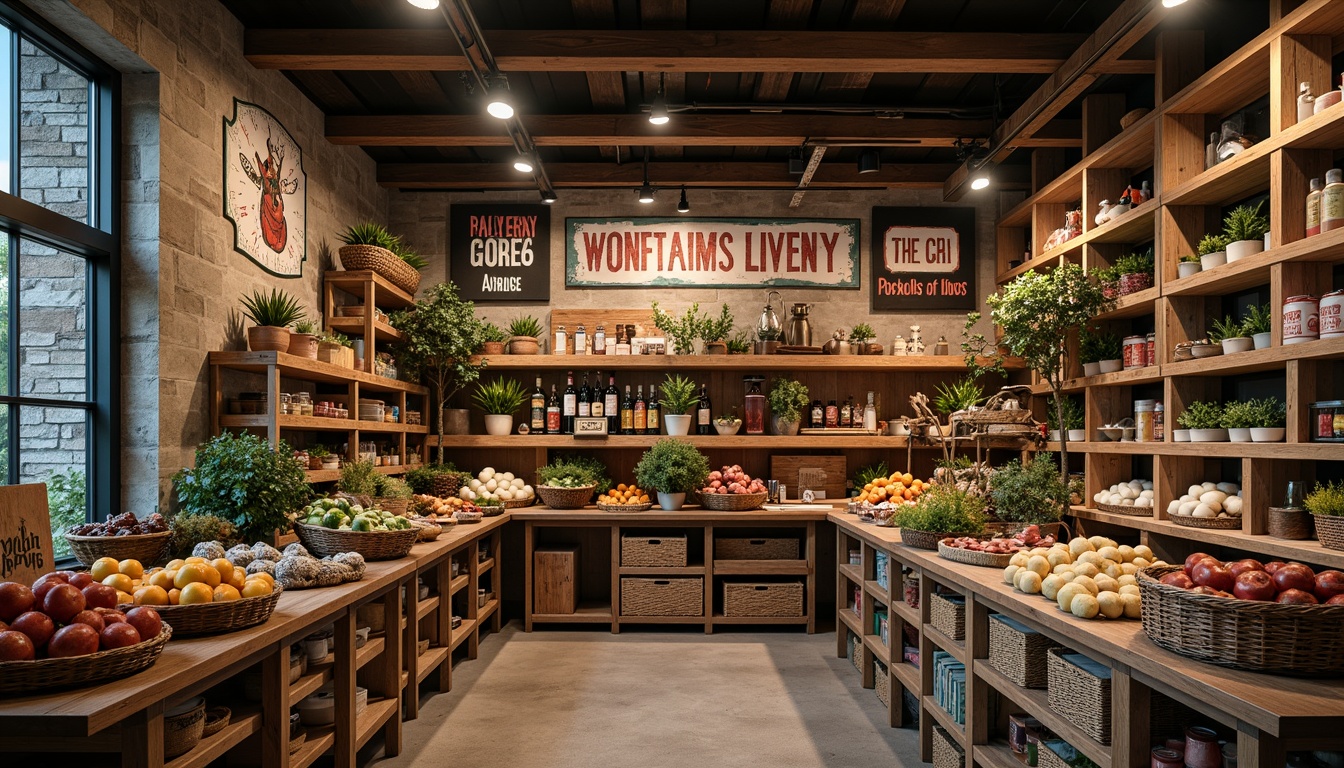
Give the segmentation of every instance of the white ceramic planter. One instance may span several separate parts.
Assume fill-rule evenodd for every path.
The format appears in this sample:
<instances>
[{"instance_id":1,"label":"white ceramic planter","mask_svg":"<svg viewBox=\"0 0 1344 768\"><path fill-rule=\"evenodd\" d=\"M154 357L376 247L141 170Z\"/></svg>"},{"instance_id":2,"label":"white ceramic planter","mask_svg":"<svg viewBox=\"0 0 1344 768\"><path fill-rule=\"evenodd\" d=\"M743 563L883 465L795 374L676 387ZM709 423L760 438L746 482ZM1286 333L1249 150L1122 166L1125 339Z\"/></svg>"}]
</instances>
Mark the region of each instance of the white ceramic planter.
<instances>
[{"instance_id":1,"label":"white ceramic planter","mask_svg":"<svg viewBox=\"0 0 1344 768\"><path fill-rule=\"evenodd\" d=\"M741 420L737 420L731 423L725 424L717 421L713 422L718 435L726 436L735 435L741 427Z\"/></svg>"},{"instance_id":2,"label":"white ceramic planter","mask_svg":"<svg viewBox=\"0 0 1344 768\"><path fill-rule=\"evenodd\" d=\"M1272 335L1269 331L1264 333L1253 334L1252 338L1254 349L1265 349L1272 346Z\"/></svg>"},{"instance_id":3,"label":"white ceramic planter","mask_svg":"<svg viewBox=\"0 0 1344 768\"><path fill-rule=\"evenodd\" d=\"M1248 351L1254 348L1254 340L1250 337L1234 337L1221 340L1221 344L1224 354L1231 354Z\"/></svg>"},{"instance_id":4,"label":"white ceramic planter","mask_svg":"<svg viewBox=\"0 0 1344 768\"><path fill-rule=\"evenodd\" d=\"M1240 443L1250 442L1252 439L1251 428L1227 428L1228 437L1231 442Z\"/></svg>"},{"instance_id":5,"label":"white ceramic planter","mask_svg":"<svg viewBox=\"0 0 1344 768\"><path fill-rule=\"evenodd\" d=\"M1070 429L1068 432L1068 440L1071 442L1075 442L1079 443L1086 442L1086 429Z\"/></svg>"},{"instance_id":6,"label":"white ceramic planter","mask_svg":"<svg viewBox=\"0 0 1344 768\"><path fill-rule=\"evenodd\" d=\"M1228 430L1220 428L1215 429L1190 429L1190 437L1192 442L1227 442L1229 439Z\"/></svg>"},{"instance_id":7,"label":"white ceramic planter","mask_svg":"<svg viewBox=\"0 0 1344 768\"><path fill-rule=\"evenodd\" d=\"M487 414L484 418L486 431L488 435L495 436L506 436L511 433L513 426L513 415L507 415Z\"/></svg>"},{"instance_id":8,"label":"white ceramic planter","mask_svg":"<svg viewBox=\"0 0 1344 768\"><path fill-rule=\"evenodd\" d=\"M1202 264L1199 262L1180 262L1178 265L1178 277L1183 279L1199 273L1202 269Z\"/></svg>"},{"instance_id":9,"label":"white ceramic planter","mask_svg":"<svg viewBox=\"0 0 1344 768\"><path fill-rule=\"evenodd\" d=\"M1123 370L1123 361L1119 359L1115 359L1111 360L1104 360L1099 362L1100 373L1114 373Z\"/></svg>"},{"instance_id":10,"label":"white ceramic planter","mask_svg":"<svg viewBox=\"0 0 1344 768\"><path fill-rule=\"evenodd\" d=\"M1265 247L1263 238L1255 240L1247 240L1232 242L1227 247L1226 254L1227 262L1230 263L1263 252Z\"/></svg>"},{"instance_id":11,"label":"white ceramic planter","mask_svg":"<svg viewBox=\"0 0 1344 768\"><path fill-rule=\"evenodd\" d=\"M1227 253L1221 251L1203 255L1199 258L1202 270L1208 270L1223 265L1227 263Z\"/></svg>"},{"instance_id":12,"label":"white ceramic planter","mask_svg":"<svg viewBox=\"0 0 1344 768\"><path fill-rule=\"evenodd\" d=\"M1173 432L1173 438L1174 442L1191 442L1191 430L1183 429L1175 429Z\"/></svg>"},{"instance_id":13,"label":"white ceramic planter","mask_svg":"<svg viewBox=\"0 0 1344 768\"><path fill-rule=\"evenodd\" d=\"M1053 442L1060 442L1061 438L1061 430L1049 430L1048 435L1048 439Z\"/></svg>"},{"instance_id":14,"label":"white ceramic planter","mask_svg":"<svg viewBox=\"0 0 1344 768\"><path fill-rule=\"evenodd\" d=\"M678 415L666 414L664 417L665 431L668 436L685 436L689 434L691 420L691 416L687 415Z\"/></svg>"},{"instance_id":15,"label":"white ceramic planter","mask_svg":"<svg viewBox=\"0 0 1344 768\"><path fill-rule=\"evenodd\" d=\"M685 503L686 493L666 493L657 491L658 506L664 510L673 511L681 509Z\"/></svg>"},{"instance_id":16,"label":"white ceramic planter","mask_svg":"<svg viewBox=\"0 0 1344 768\"><path fill-rule=\"evenodd\" d=\"M1251 428L1250 431L1252 441L1257 442L1282 442L1285 438L1286 432L1286 428Z\"/></svg>"},{"instance_id":17,"label":"white ceramic planter","mask_svg":"<svg viewBox=\"0 0 1344 768\"><path fill-rule=\"evenodd\" d=\"M1099 375L1101 371L1100 364L1099 362L1092 362L1090 363L1084 363L1083 366L1084 376L1089 377Z\"/></svg>"}]
</instances>

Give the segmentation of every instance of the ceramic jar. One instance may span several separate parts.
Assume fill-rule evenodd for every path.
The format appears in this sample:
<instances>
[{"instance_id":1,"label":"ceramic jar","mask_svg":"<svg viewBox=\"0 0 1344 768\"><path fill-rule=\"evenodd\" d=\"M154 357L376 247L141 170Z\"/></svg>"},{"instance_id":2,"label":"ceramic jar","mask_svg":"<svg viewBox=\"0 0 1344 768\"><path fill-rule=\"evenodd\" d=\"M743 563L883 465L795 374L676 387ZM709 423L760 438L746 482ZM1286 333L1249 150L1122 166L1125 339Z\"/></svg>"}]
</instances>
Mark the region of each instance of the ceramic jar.
<instances>
[{"instance_id":1,"label":"ceramic jar","mask_svg":"<svg viewBox=\"0 0 1344 768\"><path fill-rule=\"evenodd\" d=\"M1322 295L1319 304L1319 332L1320 338L1332 338L1344 336L1344 289Z\"/></svg>"},{"instance_id":2,"label":"ceramic jar","mask_svg":"<svg viewBox=\"0 0 1344 768\"><path fill-rule=\"evenodd\" d=\"M1319 316L1319 302L1315 297L1303 295L1286 298L1283 310L1283 341L1284 345L1308 342L1318 338L1320 329Z\"/></svg>"}]
</instances>

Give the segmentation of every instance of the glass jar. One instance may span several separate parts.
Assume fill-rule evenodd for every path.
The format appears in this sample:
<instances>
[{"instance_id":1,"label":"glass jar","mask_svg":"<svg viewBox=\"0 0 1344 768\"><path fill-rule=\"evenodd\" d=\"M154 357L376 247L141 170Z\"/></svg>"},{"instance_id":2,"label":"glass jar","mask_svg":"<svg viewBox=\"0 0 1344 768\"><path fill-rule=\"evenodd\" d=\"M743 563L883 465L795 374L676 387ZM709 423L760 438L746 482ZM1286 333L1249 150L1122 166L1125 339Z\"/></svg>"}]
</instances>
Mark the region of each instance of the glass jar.
<instances>
[{"instance_id":1,"label":"glass jar","mask_svg":"<svg viewBox=\"0 0 1344 768\"><path fill-rule=\"evenodd\" d=\"M745 397L744 407L746 434L753 435L763 435L765 431L765 424L764 420L766 405L765 395L761 391L761 384L763 380L761 377L745 377L748 385L748 391Z\"/></svg>"},{"instance_id":2,"label":"glass jar","mask_svg":"<svg viewBox=\"0 0 1344 768\"><path fill-rule=\"evenodd\" d=\"M1135 438L1136 442L1151 442L1155 440L1155 422L1154 418L1156 405L1156 400L1147 399L1145 400L1136 400L1134 404Z\"/></svg>"},{"instance_id":3,"label":"glass jar","mask_svg":"<svg viewBox=\"0 0 1344 768\"><path fill-rule=\"evenodd\" d=\"M280 408L279 413L282 415L288 415L291 411L291 403L292 399L290 393L280 393Z\"/></svg>"},{"instance_id":4,"label":"glass jar","mask_svg":"<svg viewBox=\"0 0 1344 768\"><path fill-rule=\"evenodd\" d=\"M293 395L291 402L291 414L301 416L313 416L313 405L310 394L306 392L300 392Z\"/></svg>"}]
</instances>

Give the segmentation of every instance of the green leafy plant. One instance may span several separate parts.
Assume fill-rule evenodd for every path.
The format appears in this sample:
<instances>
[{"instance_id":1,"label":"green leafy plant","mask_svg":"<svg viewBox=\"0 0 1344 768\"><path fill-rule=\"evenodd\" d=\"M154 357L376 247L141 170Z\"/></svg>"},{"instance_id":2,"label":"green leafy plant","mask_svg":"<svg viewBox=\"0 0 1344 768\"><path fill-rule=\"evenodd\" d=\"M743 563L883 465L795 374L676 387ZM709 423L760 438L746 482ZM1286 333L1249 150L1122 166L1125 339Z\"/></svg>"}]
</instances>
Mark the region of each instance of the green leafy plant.
<instances>
[{"instance_id":1,"label":"green leafy plant","mask_svg":"<svg viewBox=\"0 0 1344 768\"><path fill-rule=\"evenodd\" d=\"M514 319L509 323L507 330L510 336L515 337L522 337L539 338L542 334L542 325L536 318L530 315L524 315Z\"/></svg>"},{"instance_id":2,"label":"green leafy plant","mask_svg":"<svg viewBox=\"0 0 1344 768\"><path fill-rule=\"evenodd\" d=\"M1199 263L1200 259L1199 255L1193 254L1186 254L1181 256L1179 260L1182 263Z\"/></svg>"},{"instance_id":3,"label":"green leafy plant","mask_svg":"<svg viewBox=\"0 0 1344 768\"><path fill-rule=\"evenodd\" d=\"M1199 242L1197 248L1198 254L1202 256L1225 251L1229 241L1223 234L1207 234Z\"/></svg>"},{"instance_id":4,"label":"green leafy plant","mask_svg":"<svg viewBox=\"0 0 1344 768\"><path fill-rule=\"evenodd\" d=\"M1079 362L1085 364L1121 358L1122 346L1122 340L1115 334L1104 332L1096 328L1086 328L1079 334Z\"/></svg>"},{"instance_id":5,"label":"green leafy plant","mask_svg":"<svg viewBox=\"0 0 1344 768\"><path fill-rule=\"evenodd\" d=\"M726 303L721 306L720 316L716 319L706 315L701 322L699 336L703 342L727 342L733 331L734 317L729 307Z\"/></svg>"},{"instance_id":6,"label":"green leafy plant","mask_svg":"<svg viewBox=\"0 0 1344 768\"><path fill-rule=\"evenodd\" d=\"M437 460L442 464L444 447L443 410L451 397L467 385L478 380L485 365L484 360L473 360L474 352L480 348L483 338L482 324L475 314L474 303L460 299L455 284L448 282L436 285L410 309L394 313L391 318L392 326L402 334L403 339L397 346L397 358L402 372L434 388L434 415L438 437Z\"/></svg>"},{"instance_id":7,"label":"green leafy plant","mask_svg":"<svg viewBox=\"0 0 1344 768\"><path fill-rule=\"evenodd\" d=\"M703 486L709 473L709 460L688 441L673 439L664 439L658 441L642 455L635 469L636 481L641 488L651 489L664 493L689 493Z\"/></svg>"},{"instance_id":8,"label":"green leafy plant","mask_svg":"<svg viewBox=\"0 0 1344 768\"><path fill-rule=\"evenodd\" d=\"M303 317L302 309L298 301L286 292L273 288L269 295L258 291L241 299L245 316L254 322L257 326L286 328Z\"/></svg>"},{"instance_id":9,"label":"green leafy plant","mask_svg":"<svg viewBox=\"0 0 1344 768\"><path fill-rule=\"evenodd\" d=\"M985 500L981 497L947 484L936 484L927 488L914 505L901 507L895 516L895 524L899 527L923 532L951 534L978 534L985 530Z\"/></svg>"},{"instance_id":10,"label":"green leafy plant","mask_svg":"<svg viewBox=\"0 0 1344 768\"><path fill-rule=\"evenodd\" d=\"M791 423L800 421L803 411L809 407L810 403L809 391L807 387L796 380L786 377L777 377L772 384L768 397L768 402L773 416L781 422Z\"/></svg>"},{"instance_id":11,"label":"green leafy plant","mask_svg":"<svg viewBox=\"0 0 1344 768\"><path fill-rule=\"evenodd\" d=\"M320 444L315 444L317 445L310 446L307 450L308 455L313 458L322 459L332 455L328 448Z\"/></svg>"},{"instance_id":12,"label":"green leafy plant","mask_svg":"<svg viewBox=\"0 0 1344 768\"><path fill-rule=\"evenodd\" d=\"M1234 401L1223 405L1219 426L1228 429L1244 429L1252 426L1253 412L1253 401Z\"/></svg>"},{"instance_id":13,"label":"green leafy plant","mask_svg":"<svg viewBox=\"0 0 1344 768\"><path fill-rule=\"evenodd\" d=\"M1261 399L1256 399L1249 401L1248 416L1248 428L1282 428L1286 426L1286 404L1273 396Z\"/></svg>"},{"instance_id":14,"label":"green leafy plant","mask_svg":"<svg viewBox=\"0 0 1344 768\"><path fill-rule=\"evenodd\" d=\"M753 331L749 328L738 331L732 338L727 340L727 349L730 354L747 354L752 348Z\"/></svg>"},{"instance_id":15,"label":"green leafy plant","mask_svg":"<svg viewBox=\"0 0 1344 768\"><path fill-rule=\"evenodd\" d=\"M485 322L482 327L483 341L500 343L507 342L510 337L510 333L504 329L495 324L490 322Z\"/></svg>"},{"instance_id":16,"label":"green leafy plant","mask_svg":"<svg viewBox=\"0 0 1344 768\"><path fill-rule=\"evenodd\" d=\"M962 411L980 403L985 397L983 389L974 378L969 376L957 381L940 384L935 389L936 395L933 402L935 410L942 415L949 415L958 411Z\"/></svg>"},{"instance_id":17,"label":"green leafy plant","mask_svg":"<svg viewBox=\"0 0 1344 768\"><path fill-rule=\"evenodd\" d=\"M854 326L850 334L849 341L862 343L867 341L876 337L875 332L871 325L865 323L861 323Z\"/></svg>"},{"instance_id":18,"label":"green leafy plant","mask_svg":"<svg viewBox=\"0 0 1344 768\"><path fill-rule=\"evenodd\" d=\"M1140 253L1133 253L1123 256L1116 261L1115 268L1121 276L1132 274L1154 274L1154 257L1151 250Z\"/></svg>"},{"instance_id":19,"label":"green leafy plant","mask_svg":"<svg viewBox=\"0 0 1344 768\"><path fill-rule=\"evenodd\" d=\"M319 337L319 343L332 344L347 347L351 347L351 340L346 336L338 332L326 332Z\"/></svg>"},{"instance_id":20,"label":"green leafy plant","mask_svg":"<svg viewBox=\"0 0 1344 768\"><path fill-rule=\"evenodd\" d=\"M696 382L688 377L677 376L667 376L661 387L662 396L661 401L665 415L686 415L699 401Z\"/></svg>"},{"instance_id":21,"label":"green leafy plant","mask_svg":"<svg viewBox=\"0 0 1344 768\"><path fill-rule=\"evenodd\" d=\"M237 527L231 522L214 515L198 515L178 514L169 518L169 529L171 534L169 547L171 558L183 558L190 557L196 545L203 542L219 541L226 549L240 541Z\"/></svg>"},{"instance_id":22,"label":"green leafy plant","mask_svg":"<svg viewBox=\"0 0 1344 768\"><path fill-rule=\"evenodd\" d=\"M935 460L935 466L952 472L969 469L974 466L974 462L969 456L959 455L949 459L942 458Z\"/></svg>"},{"instance_id":23,"label":"green leafy plant","mask_svg":"<svg viewBox=\"0 0 1344 768\"><path fill-rule=\"evenodd\" d=\"M302 507L312 497L304 467L292 456L292 449L282 440L274 451L267 441L255 435L225 432L200 445L195 453L195 468L184 468L174 475L180 515L216 515L234 524L241 539L248 541L266 539L287 526L289 513Z\"/></svg>"},{"instance_id":24,"label":"green leafy plant","mask_svg":"<svg viewBox=\"0 0 1344 768\"><path fill-rule=\"evenodd\" d=\"M87 496L87 486L85 474L77 469L70 469L58 472L53 472L44 479L47 489L51 531L61 531L86 522L88 513ZM55 536L52 541L53 555L58 559L72 555L69 543L63 536Z\"/></svg>"},{"instance_id":25,"label":"green leafy plant","mask_svg":"<svg viewBox=\"0 0 1344 768\"><path fill-rule=\"evenodd\" d=\"M990 479L990 497L993 503L996 516L1003 521L1030 524L1057 523L1067 511L1069 499L1068 487L1060 480L1059 468L1053 453L1037 453L1024 464L1015 460L998 469Z\"/></svg>"},{"instance_id":26,"label":"green leafy plant","mask_svg":"<svg viewBox=\"0 0 1344 768\"><path fill-rule=\"evenodd\" d=\"M318 334L318 326L314 321L305 318L294 321L294 332L299 334L314 335Z\"/></svg>"},{"instance_id":27,"label":"green leafy plant","mask_svg":"<svg viewBox=\"0 0 1344 768\"><path fill-rule=\"evenodd\" d=\"M605 467L600 465L596 469L588 461L581 461L576 458L557 458L548 465L538 468L537 474L540 484L553 487L573 488L591 485L597 486L605 483L609 487Z\"/></svg>"},{"instance_id":28,"label":"green leafy plant","mask_svg":"<svg viewBox=\"0 0 1344 768\"><path fill-rule=\"evenodd\" d=\"M445 464L431 464L422 466L409 470L404 478L415 494L431 494L435 479L443 475L456 474L467 483L472 478L466 473L458 472L452 463Z\"/></svg>"},{"instance_id":29,"label":"green leafy plant","mask_svg":"<svg viewBox=\"0 0 1344 768\"><path fill-rule=\"evenodd\" d=\"M389 233L385 227L370 221L352 225L338 236L338 240L347 245L367 245L379 247L392 251L400 243L400 238Z\"/></svg>"},{"instance_id":30,"label":"green leafy plant","mask_svg":"<svg viewBox=\"0 0 1344 768\"><path fill-rule=\"evenodd\" d=\"M401 478L379 474L375 482L375 497L386 498L410 499L413 493L409 484Z\"/></svg>"},{"instance_id":31,"label":"green leafy plant","mask_svg":"<svg viewBox=\"0 0 1344 768\"><path fill-rule=\"evenodd\" d=\"M418 271L422 270L428 266L428 262L421 256L404 243L399 237L394 244L389 250L405 263Z\"/></svg>"},{"instance_id":32,"label":"green leafy plant","mask_svg":"<svg viewBox=\"0 0 1344 768\"><path fill-rule=\"evenodd\" d=\"M605 493L613 486L606 465L596 457L578 454L559 454L552 461L552 465L562 465L575 468L585 473L590 482L596 485L595 493L600 494Z\"/></svg>"},{"instance_id":33,"label":"green leafy plant","mask_svg":"<svg viewBox=\"0 0 1344 768\"><path fill-rule=\"evenodd\" d=\"M529 398L530 394L519 381L513 378L501 377L478 386L473 396L474 403L485 413L492 415L512 415L520 409Z\"/></svg>"},{"instance_id":34,"label":"green leafy plant","mask_svg":"<svg viewBox=\"0 0 1344 768\"><path fill-rule=\"evenodd\" d=\"M1230 315L1220 319L1214 319L1211 323L1208 335L1210 341L1218 343L1226 339L1242 337L1246 335L1243 331L1243 326L1241 322L1233 319Z\"/></svg>"},{"instance_id":35,"label":"green leafy plant","mask_svg":"<svg viewBox=\"0 0 1344 768\"><path fill-rule=\"evenodd\" d=\"M1261 213L1264 205L1263 201L1253 208L1248 205L1243 205L1233 209L1224 220L1224 234L1228 243L1244 241L1262 240L1265 234L1270 228L1268 217Z\"/></svg>"},{"instance_id":36,"label":"green leafy plant","mask_svg":"<svg viewBox=\"0 0 1344 768\"><path fill-rule=\"evenodd\" d=\"M1220 403L1201 401L1196 401L1189 404L1184 411L1178 418L1178 424L1182 427L1188 429L1222 429L1223 407Z\"/></svg>"},{"instance_id":37,"label":"green leafy plant","mask_svg":"<svg viewBox=\"0 0 1344 768\"><path fill-rule=\"evenodd\" d=\"M715 418L715 422L726 427L730 426L741 421L737 406L732 406L729 412L723 413L719 416Z\"/></svg>"},{"instance_id":38,"label":"green leafy plant","mask_svg":"<svg viewBox=\"0 0 1344 768\"><path fill-rule=\"evenodd\" d=\"M653 302L652 309L655 326L670 336L676 353L680 355L688 355L693 353L695 340L701 337L706 320L699 312L699 303L694 303L680 316L669 314L660 309L657 302Z\"/></svg>"},{"instance_id":39,"label":"green leafy plant","mask_svg":"<svg viewBox=\"0 0 1344 768\"><path fill-rule=\"evenodd\" d=\"M339 490L352 495L373 496L377 495L379 475L371 461L346 461L340 471L340 477L337 484Z\"/></svg>"},{"instance_id":40,"label":"green leafy plant","mask_svg":"<svg viewBox=\"0 0 1344 768\"><path fill-rule=\"evenodd\" d=\"M1249 336L1264 333L1270 333L1273 325L1273 312L1270 304L1257 304L1249 306L1242 320L1242 334Z\"/></svg>"},{"instance_id":41,"label":"green leafy plant","mask_svg":"<svg viewBox=\"0 0 1344 768\"><path fill-rule=\"evenodd\" d=\"M1064 430L1075 430L1084 428L1084 412L1082 407L1075 398L1064 396L1061 402L1057 408L1053 397L1047 399L1046 419L1048 430L1059 430L1062 422Z\"/></svg>"},{"instance_id":42,"label":"green leafy plant","mask_svg":"<svg viewBox=\"0 0 1344 768\"><path fill-rule=\"evenodd\" d=\"M1328 483L1319 483L1304 500L1304 509L1312 514L1325 516L1336 517L1344 516L1344 482L1330 482Z\"/></svg>"},{"instance_id":43,"label":"green leafy plant","mask_svg":"<svg viewBox=\"0 0 1344 768\"><path fill-rule=\"evenodd\" d=\"M857 470L853 479L853 484L856 489L861 489L870 483L880 478L887 478L891 474L887 464L884 462L881 461L861 467Z\"/></svg>"},{"instance_id":44,"label":"green leafy plant","mask_svg":"<svg viewBox=\"0 0 1344 768\"><path fill-rule=\"evenodd\" d=\"M1108 266L1094 269L1090 274L1099 285L1105 285L1117 282L1122 274L1118 266Z\"/></svg>"}]
</instances>

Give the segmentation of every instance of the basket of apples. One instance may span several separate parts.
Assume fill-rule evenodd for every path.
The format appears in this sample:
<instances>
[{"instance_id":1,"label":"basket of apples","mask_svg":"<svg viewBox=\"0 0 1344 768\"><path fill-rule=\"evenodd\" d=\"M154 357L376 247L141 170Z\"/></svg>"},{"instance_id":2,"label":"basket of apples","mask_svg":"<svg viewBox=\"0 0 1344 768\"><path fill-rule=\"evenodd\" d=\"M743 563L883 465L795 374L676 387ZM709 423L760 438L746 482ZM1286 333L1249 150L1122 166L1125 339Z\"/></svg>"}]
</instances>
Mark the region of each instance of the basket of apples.
<instances>
[{"instance_id":1,"label":"basket of apples","mask_svg":"<svg viewBox=\"0 0 1344 768\"><path fill-rule=\"evenodd\" d=\"M136 607L124 613L116 610L117 589L94 581L89 574L58 570L40 577L30 586L15 582L0 582L0 695L29 694L41 690L86 686L137 673L153 665L173 631L151 607Z\"/></svg>"},{"instance_id":2,"label":"basket of apples","mask_svg":"<svg viewBox=\"0 0 1344 768\"><path fill-rule=\"evenodd\" d=\"M938 553L941 558L976 566L1004 568L1009 565L1013 555L1022 550L1028 550L1038 547L1048 548L1055 544L1054 536L1041 537L1038 525L1028 525L1019 532L1010 537L981 538L972 536L950 537L942 539L938 542Z\"/></svg>"},{"instance_id":3,"label":"basket of apples","mask_svg":"<svg viewBox=\"0 0 1344 768\"><path fill-rule=\"evenodd\" d=\"M743 511L757 509L764 503L767 497L765 485L761 480L752 478L739 465L725 466L720 470L712 472L708 475L707 483L699 492L701 505L707 509L718 511Z\"/></svg>"},{"instance_id":4,"label":"basket of apples","mask_svg":"<svg viewBox=\"0 0 1344 768\"><path fill-rule=\"evenodd\" d=\"M1224 562L1198 551L1187 558L1183 566L1150 566L1137 574L1143 602L1142 619L1144 631L1154 643L1176 653L1213 664L1254 671L1303 676L1344 676L1344 572L1332 570L1315 571L1304 563L1262 562L1252 559Z\"/></svg>"}]
</instances>

